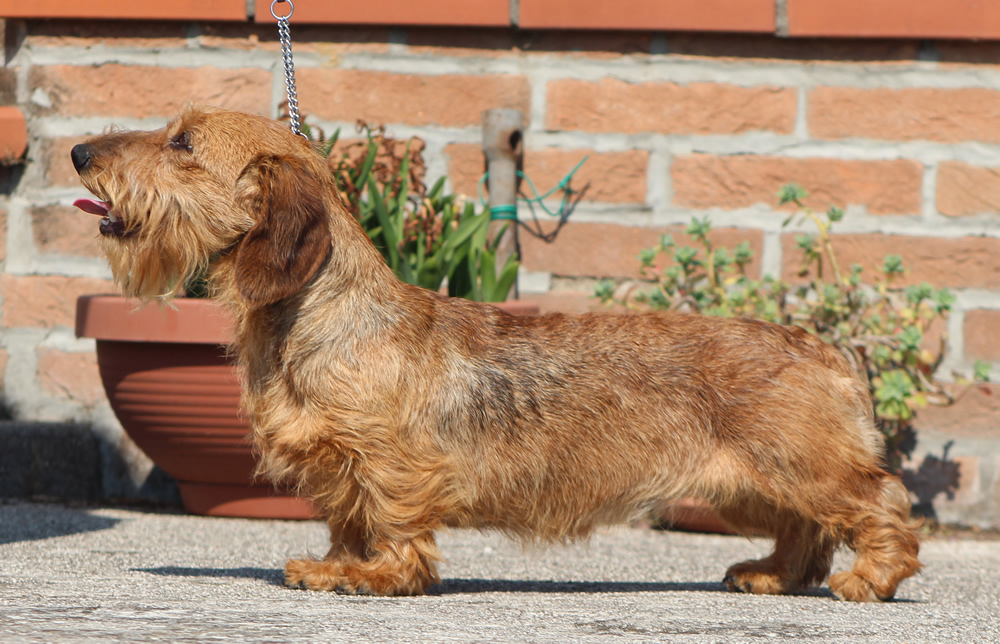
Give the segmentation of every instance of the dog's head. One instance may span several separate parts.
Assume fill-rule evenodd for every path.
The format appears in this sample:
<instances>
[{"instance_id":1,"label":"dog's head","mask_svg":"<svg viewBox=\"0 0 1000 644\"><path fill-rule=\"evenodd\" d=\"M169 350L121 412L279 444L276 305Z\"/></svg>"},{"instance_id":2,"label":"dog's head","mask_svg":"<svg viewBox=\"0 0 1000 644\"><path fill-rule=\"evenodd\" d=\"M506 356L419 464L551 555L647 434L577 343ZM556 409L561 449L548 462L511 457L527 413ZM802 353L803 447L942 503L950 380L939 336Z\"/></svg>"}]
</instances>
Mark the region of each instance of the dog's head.
<instances>
[{"instance_id":1,"label":"dog's head","mask_svg":"<svg viewBox=\"0 0 1000 644\"><path fill-rule=\"evenodd\" d=\"M172 297L181 286L220 255L235 254L235 281L240 294L251 304L267 304L291 295L311 279L330 253L330 200L336 196L333 180L322 159L303 137L293 135L284 124L262 117L238 112L191 107L165 127L154 131L111 131L72 148L71 159L85 186L98 198L77 200L75 206L100 217L99 232L114 276L126 295L144 300Z\"/></svg>"}]
</instances>

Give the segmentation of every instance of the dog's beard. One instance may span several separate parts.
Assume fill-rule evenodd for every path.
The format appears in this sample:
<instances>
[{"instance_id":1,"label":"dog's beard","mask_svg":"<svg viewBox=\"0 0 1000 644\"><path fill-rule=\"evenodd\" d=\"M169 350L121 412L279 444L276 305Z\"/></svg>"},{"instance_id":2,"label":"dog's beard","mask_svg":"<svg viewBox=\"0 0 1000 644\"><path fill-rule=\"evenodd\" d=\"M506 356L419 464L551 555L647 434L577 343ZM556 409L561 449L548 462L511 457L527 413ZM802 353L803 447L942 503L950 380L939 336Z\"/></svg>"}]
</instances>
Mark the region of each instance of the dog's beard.
<instances>
[{"instance_id":1,"label":"dog's beard","mask_svg":"<svg viewBox=\"0 0 1000 644\"><path fill-rule=\"evenodd\" d=\"M182 292L184 285L208 263L196 257L181 257L175 250L149 243L141 233L133 236L106 235L101 237L101 244L111 268L114 279L126 297L136 298L144 303L154 300L168 301Z\"/></svg>"}]
</instances>

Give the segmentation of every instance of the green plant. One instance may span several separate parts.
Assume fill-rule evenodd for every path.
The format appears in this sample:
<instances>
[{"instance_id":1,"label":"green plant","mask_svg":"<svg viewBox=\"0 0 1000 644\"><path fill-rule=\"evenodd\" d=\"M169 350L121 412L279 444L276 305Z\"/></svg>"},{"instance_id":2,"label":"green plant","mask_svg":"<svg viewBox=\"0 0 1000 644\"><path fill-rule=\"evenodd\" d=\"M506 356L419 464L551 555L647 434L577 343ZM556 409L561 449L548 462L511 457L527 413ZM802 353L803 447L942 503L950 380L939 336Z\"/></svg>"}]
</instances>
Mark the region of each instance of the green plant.
<instances>
[{"instance_id":1,"label":"green plant","mask_svg":"<svg viewBox=\"0 0 1000 644\"><path fill-rule=\"evenodd\" d=\"M633 308L696 312L710 315L747 316L807 329L839 349L869 382L877 425L886 440L886 467L897 472L916 444L913 420L917 409L928 404L946 405L955 402L954 390L934 377L945 355L946 339L942 335L935 347L927 341L934 324L945 320L956 298L946 289L925 284L905 286L898 285L906 270L900 256L890 255L874 270L875 278L870 284L864 281L865 268L856 264L845 269L839 262L829 231L845 216L843 210L832 206L821 216L803 204L807 192L795 185L787 185L778 193L779 204L794 204L798 209L784 221L784 226L801 219L811 220L817 232L796 237L796 246L803 256L795 284L774 277L750 278L747 270L754 256L747 241L732 249L717 246L712 242L709 218L693 219L686 231L693 245L680 245L665 235L657 246L640 253L640 275L654 287L647 290L630 288L618 296L615 283L601 283L595 293L605 304ZM973 380L980 383L989 379L988 364L976 363ZM956 385L970 385L970 381L959 376Z\"/></svg>"},{"instance_id":2,"label":"green plant","mask_svg":"<svg viewBox=\"0 0 1000 644\"><path fill-rule=\"evenodd\" d=\"M478 301L495 302L506 300L516 280L519 264L516 255L509 256L500 271L496 271L496 250L503 228L491 243L488 237L490 218L486 208L477 212L474 201L445 191L445 178L440 178L428 189L424 181L426 168L422 155L424 142L416 136L404 141L388 138L383 127L373 128L360 121L357 129L364 134L364 139L341 143L339 130L327 138L320 128L303 124L302 130L328 160L331 170L336 177L347 209L359 222L387 263L402 281L436 291L446 287L449 295ZM205 297L207 292L204 276L199 274L184 287L189 297Z\"/></svg>"},{"instance_id":3,"label":"green plant","mask_svg":"<svg viewBox=\"0 0 1000 644\"><path fill-rule=\"evenodd\" d=\"M496 245L487 238L490 220L487 210L476 211L475 202L446 192L443 176L428 189L423 180L426 170L422 155L424 142L415 136L403 142L388 137L383 128L373 128L359 122L359 130L365 134L365 140L338 145L338 135L320 141L338 180L348 208L365 230L388 264L402 281L437 291L447 284L448 295L481 301L501 301L507 298L516 278L519 264L515 256L509 257L500 271L496 271Z\"/></svg>"}]
</instances>

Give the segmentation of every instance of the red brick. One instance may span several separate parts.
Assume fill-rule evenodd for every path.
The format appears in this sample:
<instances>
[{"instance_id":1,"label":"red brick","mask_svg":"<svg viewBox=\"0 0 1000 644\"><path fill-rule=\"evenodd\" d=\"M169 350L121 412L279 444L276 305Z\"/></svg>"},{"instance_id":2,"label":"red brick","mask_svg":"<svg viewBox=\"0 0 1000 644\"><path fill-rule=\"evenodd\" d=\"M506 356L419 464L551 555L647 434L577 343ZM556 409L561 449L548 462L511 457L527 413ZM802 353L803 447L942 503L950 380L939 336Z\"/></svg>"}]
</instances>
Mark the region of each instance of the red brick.
<instances>
[{"instance_id":1,"label":"red brick","mask_svg":"<svg viewBox=\"0 0 1000 644\"><path fill-rule=\"evenodd\" d=\"M1000 4L978 0L869 0L787 0L788 33L792 36L824 37L923 38L959 39L994 38L1000 37Z\"/></svg>"},{"instance_id":2,"label":"red brick","mask_svg":"<svg viewBox=\"0 0 1000 644\"><path fill-rule=\"evenodd\" d=\"M72 137L60 137L40 140L38 158L43 174L45 183L49 186L70 187L77 187L81 186L78 175L74 168L70 158L70 152L73 146L83 141L83 137L76 136Z\"/></svg>"},{"instance_id":3,"label":"red brick","mask_svg":"<svg viewBox=\"0 0 1000 644\"><path fill-rule=\"evenodd\" d=\"M958 387L953 387L960 395L954 405L946 407L928 406L918 410L914 421L918 431L934 431L953 435L957 437L1000 437L1000 388L995 384L989 384L984 388L972 387L964 391Z\"/></svg>"},{"instance_id":4,"label":"red brick","mask_svg":"<svg viewBox=\"0 0 1000 644\"><path fill-rule=\"evenodd\" d=\"M36 249L44 254L97 257L101 256L98 229L98 218L83 212L75 207L53 205L31 209L31 216L33 232Z\"/></svg>"},{"instance_id":5,"label":"red brick","mask_svg":"<svg viewBox=\"0 0 1000 644\"><path fill-rule=\"evenodd\" d=\"M674 202L682 207L737 209L759 204L776 205L778 191L785 184L794 182L805 188L810 194L805 205L824 212L830 206L861 205L873 214L915 214L920 212L923 167L917 162L905 160L885 161L847 161L835 159L797 159L777 157L693 155L675 158L671 166Z\"/></svg>"},{"instance_id":6,"label":"red brick","mask_svg":"<svg viewBox=\"0 0 1000 644\"><path fill-rule=\"evenodd\" d=\"M637 150L601 153L590 150L568 150L548 148L527 151L525 155L525 172L540 192L544 193L557 185L586 155L590 158L574 173L570 186L578 192L587 186L584 201L616 203L644 203L646 195L648 152ZM483 174L484 159L481 146L473 144L457 144L446 147L446 153L449 158L449 177L456 192L472 196L478 195L478 183ZM530 195L530 191L525 184L524 191Z\"/></svg>"},{"instance_id":7,"label":"red brick","mask_svg":"<svg viewBox=\"0 0 1000 644\"><path fill-rule=\"evenodd\" d=\"M7 235L8 221L8 211L4 208L0 207L0 261L6 260Z\"/></svg>"},{"instance_id":8,"label":"red brick","mask_svg":"<svg viewBox=\"0 0 1000 644\"><path fill-rule=\"evenodd\" d=\"M529 271L548 272L558 276L614 277L631 278L639 277L640 264L638 257L641 250L655 246L663 233L670 233L679 245L692 244L684 233L684 227L656 228L640 228L611 224L569 223L560 232L555 242L549 245L527 234L521 233L522 257L524 267ZM747 269L751 276L759 275L759 261L764 237L760 231L745 229L717 229L710 235L714 244L731 248L745 240L749 241L754 252L754 263Z\"/></svg>"},{"instance_id":9,"label":"red brick","mask_svg":"<svg viewBox=\"0 0 1000 644\"><path fill-rule=\"evenodd\" d=\"M79 295L94 293L114 293L118 291L111 281L91 278L54 276L17 276L3 273L0 277L0 294L3 298L2 311L2 323L5 328L39 327L43 328L66 327L74 327L76 300Z\"/></svg>"},{"instance_id":10,"label":"red brick","mask_svg":"<svg viewBox=\"0 0 1000 644\"><path fill-rule=\"evenodd\" d=\"M797 108L797 92L793 89L770 86L741 87L719 83L695 83L684 85L662 82L654 82L634 84L614 79L604 79L599 81L559 80L550 82L548 87L546 128L552 130L581 130L590 132L692 134L732 134L761 130L788 134L793 132Z\"/></svg>"},{"instance_id":11,"label":"red brick","mask_svg":"<svg viewBox=\"0 0 1000 644\"><path fill-rule=\"evenodd\" d=\"M918 284L924 281L936 287L1000 289L1000 239L983 237L942 238L877 234L842 234L833 236L834 248L841 266L846 270L855 262L864 267L863 280L872 284L880 274L875 272L883 263L885 257L891 254L901 256L907 271L893 282L901 285ZM782 236L783 254L783 278L792 281L798 281L796 274L801 262L801 252L795 248L795 235L788 234Z\"/></svg>"},{"instance_id":12,"label":"red brick","mask_svg":"<svg viewBox=\"0 0 1000 644\"><path fill-rule=\"evenodd\" d=\"M540 313L558 312L567 313L584 313L592 311L599 306L600 301L594 297L593 290L589 292L552 292L541 294L525 294L520 297L524 300L538 304Z\"/></svg>"},{"instance_id":13,"label":"red brick","mask_svg":"<svg viewBox=\"0 0 1000 644\"><path fill-rule=\"evenodd\" d=\"M364 2L343 3L305 2L295 6L294 21L316 23L336 23L422 25L499 26L507 27L510 23L510 12L508 0L483 0L456 2L452 0L422 0L418 3L411 0L368 0ZM274 22L269 2L257 2L255 21L270 24ZM274 10L279 15L287 15L279 7Z\"/></svg>"},{"instance_id":14,"label":"red brick","mask_svg":"<svg viewBox=\"0 0 1000 644\"><path fill-rule=\"evenodd\" d=\"M129 66L117 64L108 64L94 67L76 66L35 66L31 72L31 86L44 90L53 104L51 109L39 108L38 112L63 116L124 116L137 118L175 116L186 103L194 102L264 114L271 113L271 73L258 69L222 69L210 67L188 68L167 68L152 66Z\"/></svg>"},{"instance_id":15,"label":"red brick","mask_svg":"<svg viewBox=\"0 0 1000 644\"><path fill-rule=\"evenodd\" d=\"M771 0L675 0L671 2L650 2L646 0L619 0L615 3L604 0L519 0L519 27L534 29L628 29L674 31L682 30L773 33L775 22L775 3Z\"/></svg>"},{"instance_id":16,"label":"red brick","mask_svg":"<svg viewBox=\"0 0 1000 644\"><path fill-rule=\"evenodd\" d=\"M11 105L0 106L0 161L7 162L22 158L27 148L28 140L27 122L24 115L19 107Z\"/></svg>"},{"instance_id":17,"label":"red brick","mask_svg":"<svg viewBox=\"0 0 1000 644\"><path fill-rule=\"evenodd\" d=\"M939 166L937 176L937 210L942 214L950 216L961 216L987 213L992 214L1000 213L1000 168L974 166L954 161L945 161Z\"/></svg>"},{"instance_id":18,"label":"red brick","mask_svg":"<svg viewBox=\"0 0 1000 644\"><path fill-rule=\"evenodd\" d=\"M969 358L1000 362L1000 310L979 309L966 312L963 328L964 345L965 355Z\"/></svg>"},{"instance_id":19,"label":"red brick","mask_svg":"<svg viewBox=\"0 0 1000 644\"><path fill-rule=\"evenodd\" d=\"M530 112L530 87L526 78L512 75L479 76L453 75L432 76L336 69L302 69L297 72L300 100L303 110L324 119L343 121L363 119L372 124L436 125L454 127L479 126L483 110L496 107L519 108L527 118Z\"/></svg>"},{"instance_id":20,"label":"red brick","mask_svg":"<svg viewBox=\"0 0 1000 644\"><path fill-rule=\"evenodd\" d=\"M828 139L855 137L888 140L927 140L941 142L978 141L993 143L1000 142L1000 91L981 88L957 88L865 89L842 87L820 87L810 92L808 98L808 128L813 137Z\"/></svg>"},{"instance_id":21,"label":"red brick","mask_svg":"<svg viewBox=\"0 0 1000 644\"><path fill-rule=\"evenodd\" d=\"M121 21L109 20L56 20L34 21L26 36L26 44L32 47L79 47L83 48L102 47L140 49L157 49L180 48L189 46L187 26L181 22L148 21L136 20ZM210 23L216 25L227 23Z\"/></svg>"},{"instance_id":22,"label":"red brick","mask_svg":"<svg viewBox=\"0 0 1000 644\"><path fill-rule=\"evenodd\" d=\"M14 18L99 18L175 20L230 20L241 21L246 19L246 6L244 0L214 0L210 2L191 2L184 0L160 0L156 2L137 2L133 0L89 0L85 2L67 2L63 0L34 0L24 3L13 2L5 0L0 7L3 16Z\"/></svg>"},{"instance_id":23,"label":"red brick","mask_svg":"<svg viewBox=\"0 0 1000 644\"><path fill-rule=\"evenodd\" d=\"M520 56L524 52L552 52L564 57L600 59L619 59L625 55L648 55L653 37L647 32L599 31L570 31L489 29L424 28L407 31L407 46L411 52L426 55L457 57L477 56L482 57Z\"/></svg>"},{"instance_id":24,"label":"red brick","mask_svg":"<svg viewBox=\"0 0 1000 644\"><path fill-rule=\"evenodd\" d=\"M772 35L690 32L679 32L669 35L669 50L671 55L708 57L745 63L751 60L779 59L793 61L807 61L811 64L839 63L854 61L863 61L877 64L916 60L919 50L919 43L915 41L848 39L799 39L777 38Z\"/></svg>"},{"instance_id":25,"label":"red brick","mask_svg":"<svg viewBox=\"0 0 1000 644\"><path fill-rule=\"evenodd\" d=\"M48 395L86 405L94 405L105 398L95 353L67 352L50 348L40 347L37 352L38 366L38 379L41 390Z\"/></svg>"}]
</instances>

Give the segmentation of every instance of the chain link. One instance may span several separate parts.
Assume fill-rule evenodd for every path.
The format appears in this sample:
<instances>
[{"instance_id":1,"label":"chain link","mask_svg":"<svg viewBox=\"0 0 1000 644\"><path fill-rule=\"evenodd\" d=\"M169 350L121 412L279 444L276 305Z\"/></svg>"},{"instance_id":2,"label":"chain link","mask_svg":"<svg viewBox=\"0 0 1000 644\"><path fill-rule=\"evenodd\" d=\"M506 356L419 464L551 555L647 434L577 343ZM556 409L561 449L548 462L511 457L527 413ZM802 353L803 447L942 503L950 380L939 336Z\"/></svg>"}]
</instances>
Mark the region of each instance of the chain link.
<instances>
[{"instance_id":1,"label":"chain link","mask_svg":"<svg viewBox=\"0 0 1000 644\"><path fill-rule=\"evenodd\" d=\"M287 100L291 129L294 134L308 138L301 130L301 122L297 96L293 57L292 55L289 20L294 10L294 6L290 0L273 0L271 4L271 14L277 21L285 78ZM287 2L290 11L284 16L278 16L274 10L275 4Z\"/></svg>"}]
</instances>

